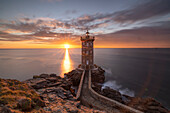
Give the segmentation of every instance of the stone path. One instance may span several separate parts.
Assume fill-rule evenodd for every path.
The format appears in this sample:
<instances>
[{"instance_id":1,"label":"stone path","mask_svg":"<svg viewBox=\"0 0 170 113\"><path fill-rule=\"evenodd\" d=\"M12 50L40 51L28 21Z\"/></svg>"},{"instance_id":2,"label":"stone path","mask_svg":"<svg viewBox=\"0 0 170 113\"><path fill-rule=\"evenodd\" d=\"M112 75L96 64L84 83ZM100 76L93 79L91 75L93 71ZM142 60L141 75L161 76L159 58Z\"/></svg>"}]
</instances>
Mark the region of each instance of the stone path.
<instances>
[{"instance_id":1,"label":"stone path","mask_svg":"<svg viewBox=\"0 0 170 113\"><path fill-rule=\"evenodd\" d=\"M96 108L102 110L104 110L110 113L120 113L118 110L110 106L104 104L98 100L97 100L91 96L89 92L88 85L89 79L88 81L89 75L89 71L86 71L85 74L84 82L83 85L80 99L82 104L87 106L90 107Z\"/></svg>"}]
</instances>

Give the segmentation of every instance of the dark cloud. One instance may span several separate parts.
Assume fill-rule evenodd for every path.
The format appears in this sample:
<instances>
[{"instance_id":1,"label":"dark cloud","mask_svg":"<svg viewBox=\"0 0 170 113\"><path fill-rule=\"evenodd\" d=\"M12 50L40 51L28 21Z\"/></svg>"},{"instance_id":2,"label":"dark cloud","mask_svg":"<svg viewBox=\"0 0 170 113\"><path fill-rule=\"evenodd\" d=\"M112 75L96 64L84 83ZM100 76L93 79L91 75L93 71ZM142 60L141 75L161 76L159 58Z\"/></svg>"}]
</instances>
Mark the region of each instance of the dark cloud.
<instances>
[{"instance_id":1,"label":"dark cloud","mask_svg":"<svg viewBox=\"0 0 170 113\"><path fill-rule=\"evenodd\" d=\"M149 36L165 36L165 35L170 37L170 21L161 21L159 22L155 22L150 24L153 26L150 26L137 27L130 29L126 29L120 30L116 32L111 33L102 35L101 36L99 35L97 36L101 37L105 36L109 37L116 36L120 35L121 36L123 35L128 37L133 35L138 37L138 36L142 37Z\"/></svg>"},{"instance_id":2,"label":"dark cloud","mask_svg":"<svg viewBox=\"0 0 170 113\"><path fill-rule=\"evenodd\" d=\"M136 28L130 29L126 29L111 33L105 34L97 35L95 36L99 38L97 39L101 41L99 42L106 42L111 45L117 45L117 46L121 45L125 45L127 47L135 47L133 46L140 47L169 47L170 41L170 26L168 27L164 25L169 24L168 20L165 24L165 22L157 22L154 24L158 23L160 24L158 25L159 24L152 26L148 26ZM151 23L153 24L155 23Z\"/></svg>"},{"instance_id":3,"label":"dark cloud","mask_svg":"<svg viewBox=\"0 0 170 113\"><path fill-rule=\"evenodd\" d=\"M158 26L166 28L169 28L170 26L170 21L159 21L157 22L153 22L149 24L152 26Z\"/></svg>"},{"instance_id":4,"label":"dark cloud","mask_svg":"<svg viewBox=\"0 0 170 113\"><path fill-rule=\"evenodd\" d=\"M121 11L117 11L117 12L103 14L99 13L97 13L93 15L85 15L78 18L76 20L74 23L78 26L81 26L92 27L88 24L94 22L98 20L105 20L107 23L111 22L124 23L134 22L147 19L158 16L167 15L165 14L170 14L170 0L149 0L149 2L146 2L142 4L132 7L132 8Z\"/></svg>"},{"instance_id":5,"label":"dark cloud","mask_svg":"<svg viewBox=\"0 0 170 113\"><path fill-rule=\"evenodd\" d=\"M123 34L130 35L128 34L134 35L138 35L142 36L149 35L153 36L156 35L170 35L170 28L166 28L158 26L157 27L155 26L153 27L144 27L131 29L123 30L113 33L114 34Z\"/></svg>"},{"instance_id":6,"label":"dark cloud","mask_svg":"<svg viewBox=\"0 0 170 113\"><path fill-rule=\"evenodd\" d=\"M150 1L143 4L141 4L130 9L125 10L116 12L115 14L114 12L114 16L113 20L117 22L123 23L128 22L133 22L142 20L147 19L153 17L164 15L170 13L170 0L150 0Z\"/></svg>"},{"instance_id":7,"label":"dark cloud","mask_svg":"<svg viewBox=\"0 0 170 113\"><path fill-rule=\"evenodd\" d=\"M152 17L164 15L170 13L170 0L156 0L158 1L153 0L149 0L149 1L134 7L130 9L122 10L124 11L119 11L111 13L104 13L106 14L98 13L90 15L84 15L77 18L66 21L59 20L47 18L46 19L42 18L37 19L23 18L19 21L12 23L2 23L0 24L2 27L2 25L8 28L22 31L23 32L28 32L45 31L43 30L49 31L53 29L59 28L68 29L74 29L82 31L86 30L87 28L90 29L97 29L107 25L110 26L114 23L114 24L119 23L125 23L134 22L150 18ZM73 13L77 12L74 10L72 10L67 13Z\"/></svg>"}]
</instances>

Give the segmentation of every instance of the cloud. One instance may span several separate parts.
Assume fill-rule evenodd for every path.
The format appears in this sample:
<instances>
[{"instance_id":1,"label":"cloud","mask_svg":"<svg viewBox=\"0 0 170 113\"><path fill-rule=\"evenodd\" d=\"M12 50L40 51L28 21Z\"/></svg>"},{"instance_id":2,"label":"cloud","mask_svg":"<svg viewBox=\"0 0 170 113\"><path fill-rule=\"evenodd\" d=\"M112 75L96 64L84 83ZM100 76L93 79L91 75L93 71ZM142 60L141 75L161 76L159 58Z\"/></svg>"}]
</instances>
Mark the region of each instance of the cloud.
<instances>
[{"instance_id":1,"label":"cloud","mask_svg":"<svg viewBox=\"0 0 170 113\"><path fill-rule=\"evenodd\" d=\"M23 35L15 35L3 32L4 31L0 31L0 41L25 41L32 40L36 40L36 38L31 36Z\"/></svg>"},{"instance_id":2,"label":"cloud","mask_svg":"<svg viewBox=\"0 0 170 113\"><path fill-rule=\"evenodd\" d=\"M59 43L57 42L67 39L64 37L70 37L69 39L74 42L79 42L79 38L73 38L75 37L79 37L79 35L74 35L73 30L76 34L88 29L93 30L97 34L101 35L96 35L98 43L109 44L115 43L119 44L121 43L125 44L126 43L130 43L134 42L139 44L147 44L152 41L156 43L160 42L170 43L169 39L170 35L170 21L162 21L150 23L146 26L143 25L139 27L130 27L124 28L124 26L121 26L121 23L126 24L135 22L147 19L154 17L165 15L170 13L170 6L169 8L170 2L167 0L159 0L155 1L151 0L150 1L131 8L126 10L109 13L99 13L88 15L90 14L83 15L79 17L73 19L67 20L59 20L52 18L43 18L45 17L37 18L21 18L17 20L13 21L5 20L0 19L0 41L32 41L32 43ZM119 28L117 32L113 32L113 25ZM66 13L77 13L73 10L71 10ZM106 33L106 29L110 29L110 33ZM100 30L104 29L105 31Z\"/></svg>"},{"instance_id":3,"label":"cloud","mask_svg":"<svg viewBox=\"0 0 170 113\"><path fill-rule=\"evenodd\" d=\"M113 20L120 23L130 22L134 22L150 18L154 17L159 16L165 15L170 13L170 0L150 0L150 1L143 4L141 4L130 9L125 10L116 12L112 15L114 15Z\"/></svg>"},{"instance_id":4,"label":"cloud","mask_svg":"<svg viewBox=\"0 0 170 113\"><path fill-rule=\"evenodd\" d=\"M159 26L155 27L157 26L154 26L150 27L144 27L131 29L123 30L113 33L114 34L123 34L130 35L128 34L135 35L143 36L150 35L152 36L157 35L170 35L170 28L164 28Z\"/></svg>"},{"instance_id":5,"label":"cloud","mask_svg":"<svg viewBox=\"0 0 170 113\"><path fill-rule=\"evenodd\" d=\"M77 26L76 29L81 30L86 30L87 28L90 29L97 29L103 26L105 26L110 25L107 23L111 22L111 14L107 14L95 13L97 14L89 15L84 15L72 20L72 25Z\"/></svg>"},{"instance_id":6,"label":"cloud","mask_svg":"<svg viewBox=\"0 0 170 113\"><path fill-rule=\"evenodd\" d=\"M123 29L116 32L105 34L101 35L101 36L110 37L115 36L119 36L117 35L124 36L122 35L129 37L127 36L132 36L132 35L137 37L141 36L139 37L149 36L153 36L154 39L154 36L166 36L164 35L170 36L170 21L160 21L158 22L154 22L150 24L150 26L135 27L131 29ZM98 36L100 37L100 35L96 35Z\"/></svg>"},{"instance_id":7,"label":"cloud","mask_svg":"<svg viewBox=\"0 0 170 113\"><path fill-rule=\"evenodd\" d=\"M55 19L49 18L33 18L35 19L27 18L20 18L20 19L13 21L8 21L0 20L0 41L32 41L32 43L40 44L45 43L52 43L56 44L64 40L69 40L69 42L76 42L80 39L74 38L77 37L79 36L74 34L67 31L75 27L67 21L60 21Z\"/></svg>"},{"instance_id":8,"label":"cloud","mask_svg":"<svg viewBox=\"0 0 170 113\"><path fill-rule=\"evenodd\" d=\"M101 14L103 13L98 13L91 15L85 15L80 17L76 19L75 23L80 26L91 26L87 24L89 24L93 22L100 21L105 21L105 23L113 22L120 23L132 23L134 22L143 20L164 15L170 14L170 0L149 0L149 2L146 2L130 8L122 11L120 11L109 13Z\"/></svg>"},{"instance_id":9,"label":"cloud","mask_svg":"<svg viewBox=\"0 0 170 113\"><path fill-rule=\"evenodd\" d=\"M21 18L21 19L14 21L9 21L5 23L4 23L1 19L0 24L1 29L2 27L8 29L18 30L24 32L29 32L44 31L48 31L58 28L64 28L68 29L71 28L72 24L71 26L68 22L63 22L55 19L47 18L37 18L33 19L27 18Z\"/></svg>"},{"instance_id":10,"label":"cloud","mask_svg":"<svg viewBox=\"0 0 170 113\"><path fill-rule=\"evenodd\" d=\"M75 14L79 11L75 10L68 10L65 12L68 16L68 14Z\"/></svg>"},{"instance_id":11,"label":"cloud","mask_svg":"<svg viewBox=\"0 0 170 113\"><path fill-rule=\"evenodd\" d=\"M145 26L136 28L128 29L119 30L119 31L106 34L104 34L96 35L96 36L98 39L98 43L102 45L102 44L106 44L111 46L120 47L118 46L123 47L123 46L126 47L170 47L169 45L170 43L170 26L168 27L164 25L169 24L168 20L165 24L165 22L161 22L151 23L155 26ZM159 25L157 25L154 24L159 23Z\"/></svg>"}]
</instances>

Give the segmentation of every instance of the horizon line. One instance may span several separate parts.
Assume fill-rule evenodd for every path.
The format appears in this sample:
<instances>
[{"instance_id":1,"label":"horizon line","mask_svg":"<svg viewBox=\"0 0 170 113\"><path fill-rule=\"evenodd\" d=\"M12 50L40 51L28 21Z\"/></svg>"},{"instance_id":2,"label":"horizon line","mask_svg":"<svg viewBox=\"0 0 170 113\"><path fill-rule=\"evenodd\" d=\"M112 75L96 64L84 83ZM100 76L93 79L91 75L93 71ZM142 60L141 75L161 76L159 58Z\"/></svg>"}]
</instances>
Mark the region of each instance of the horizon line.
<instances>
[{"instance_id":1,"label":"horizon line","mask_svg":"<svg viewBox=\"0 0 170 113\"><path fill-rule=\"evenodd\" d=\"M104 47L94 47L97 48L101 48L105 49L103 48L108 49L122 49L120 48L125 49L170 49L170 47L126 47L128 48L122 47L110 47L112 48ZM1 50L4 49L67 49L65 48L0 48ZM81 47L79 48L80 47L75 48L77 47L73 48L67 48L70 49L81 49Z\"/></svg>"}]
</instances>

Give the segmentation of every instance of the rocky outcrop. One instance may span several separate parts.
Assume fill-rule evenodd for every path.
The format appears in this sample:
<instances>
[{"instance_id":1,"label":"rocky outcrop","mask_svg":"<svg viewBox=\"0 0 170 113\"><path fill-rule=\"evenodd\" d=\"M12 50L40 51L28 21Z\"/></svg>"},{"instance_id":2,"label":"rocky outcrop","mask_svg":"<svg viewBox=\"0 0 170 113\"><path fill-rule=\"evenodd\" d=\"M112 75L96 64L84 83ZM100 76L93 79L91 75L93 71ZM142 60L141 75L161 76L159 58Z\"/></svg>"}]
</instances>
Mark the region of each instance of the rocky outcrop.
<instances>
[{"instance_id":1,"label":"rocky outcrop","mask_svg":"<svg viewBox=\"0 0 170 113\"><path fill-rule=\"evenodd\" d=\"M160 103L153 98L149 97L148 98L136 97L131 97L126 95L122 95L120 92L115 90L108 87L106 87L102 90L99 93L107 97L115 100L119 102L129 106L136 109L144 112L145 113L169 113L168 109L167 109Z\"/></svg>"},{"instance_id":2,"label":"rocky outcrop","mask_svg":"<svg viewBox=\"0 0 170 113\"><path fill-rule=\"evenodd\" d=\"M77 101L74 96L75 95L75 91L71 87L74 81L72 78L77 79L75 75L74 75L78 73L73 71L74 74L70 79L66 77L67 78L62 78L58 76L55 74L49 74L51 75L46 74L36 75L32 77L34 78L21 82L16 80L12 80L0 79L0 93L1 91L0 95L0 113L11 113L15 112L20 113L20 112L43 113L82 113L80 112L89 113L103 113L105 112L94 109L88 108L80 104L80 101Z\"/></svg>"},{"instance_id":3,"label":"rocky outcrop","mask_svg":"<svg viewBox=\"0 0 170 113\"><path fill-rule=\"evenodd\" d=\"M126 106L127 105L134 108L142 111L146 113L168 113L168 111L164 106L163 108L162 104L157 101L153 98L149 97L145 98L134 97L129 99L131 101L126 102Z\"/></svg>"},{"instance_id":4,"label":"rocky outcrop","mask_svg":"<svg viewBox=\"0 0 170 113\"><path fill-rule=\"evenodd\" d=\"M105 70L104 70L100 67L96 65L96 69L91 71L93 72L90 74L92 74L91 78L92 82L92 87L96 92L101 93L102 83L104 83L105 79L104 72L105 74Z\"/></svg>"},{"instance_id":5,"label":"rocky outcrop","mask_svg":"<svg viewBox=\"0 0 170 113\"><path fill-rule=\"evenodd\" d=\"M157 101L153 98L147 98L135 97L131 97L126 95L122 95L119 91L112 89L108 87L104 87L106 88L102 89L102 84L100 83L104 83L105 77L104 78L104 73L105 71L100 67L99 66L97 70L93 70L92 73L92 86L93 90L94 90L98 93L102 95L117 101L121 103L129 106L133 108L137 109L146 113L166 113L170 112L166 108L162 106L162 104Z\"/></svg>"},{"instance_id":6,"label":"rocky outcrop","mask_svg":"<svg viewBox=\"0 0 170 113\"><path fill-rule=\"evenodd\" d=\"M93 83L96 83L94 82L99 83L104 83L105 79L104 72L105 74L105 69L104 71L101 67L97 67L97 69L91 71L93 72L90 74L92 74L92 78L91 78Z\"/></svg>"},{"instance_id":7,"label":"rocky outcrop","mask_svg":"<svg viewBox=\"0 0 170 113\"><path fill-rule=\"evenodd\" d=\"M36 113L34 112L43 113L79 113L83 112L88 113L102 113L105 111L101 111L89 108L84 106L80 104L80 101L77 101L74 96L75 96L75 90L71 87L74 86L78 86L81 78L82 72L81 70L76 69L66 74L65 75L65 79L60 77L55 74L46 74L36 75L32 77L34 78L21 82L16 80L4 79L0 79L0 113L9 113L18 112L16 113L25 112L29 112ZM168 110L162 106L159 102L152 98L146 98L132 97L125 95L120 94L120 92L115 90L108 87L103 88L102 90L102 83L104 83L105 77L104 78L104 73L105 71L100 67L98 67L98 69L92 71L92 88L97 92L107 97L115 100L132 107L136 109L140 110L146 113L168 113Z\"/></svg>"},{"instance_id":8,"label":"rocky outcrop","mask_svg":"<svg viewBox=\"0 0 170 113\"><path fill-rule=\"evenodd\" d=\"M121 103L125 103L124 102L122 98L122 96L120 92L115 90L108 87L106 87L102 90L101 94L112 99L117 101Z\"/></svg>"},{"instance_id":9,"label":"rocky outcrop","mask_svg":"<svg viewBox=\"0 0 170 113\"><path fill-rule=\"evenodd\" d=\"M39 95L35 92L33 88L32 88L28 85L27 84L16 80L6 79L0 79L0 110L4 112L4 113L17 112L34 111L36 108L36 111L43 111L42 107L46 106L45 105L45 102L41 99L40 95Z\"/></svg>"},{"instance_id":10,"label":"rocky outcrop","mask_svg":"<svg viewBox=\"0 0 170 113\"><path fill-rule=\"evenodd\" d=\"M77 69L73 70L69 72L64 74L68 80L66 80L72 82L73 87L74 86L78 86L80 82L81 76L83 72L82 70Z\"/></svg>"},{"instance_id":11,"label":"rocky outcrop","mask_svg":"<svg viewBox=\"0 0 170 113\"><path fill-rule=\"evenodd\" d=\"M38 76L32 78L34 79L30 79L24 82L28 84L32 87L34 87L38 94L39 94L46 104L46 106L42 109L46 111L44 112L63 113L76 113L85 112L89 113L89 112L93 113L98 112L102 112L102 111L91 109L81 105L80 102L75 99L74 94L75 90L70 87L74 84L79 84L74 82L77 80L79 80L80 77L81 79L80 73L81 75L81 71L77 70L74 70L69 73L67 73L65 78L62 78L53 74L49 75L45 74Z\"/></svg>"}]
</instances>

